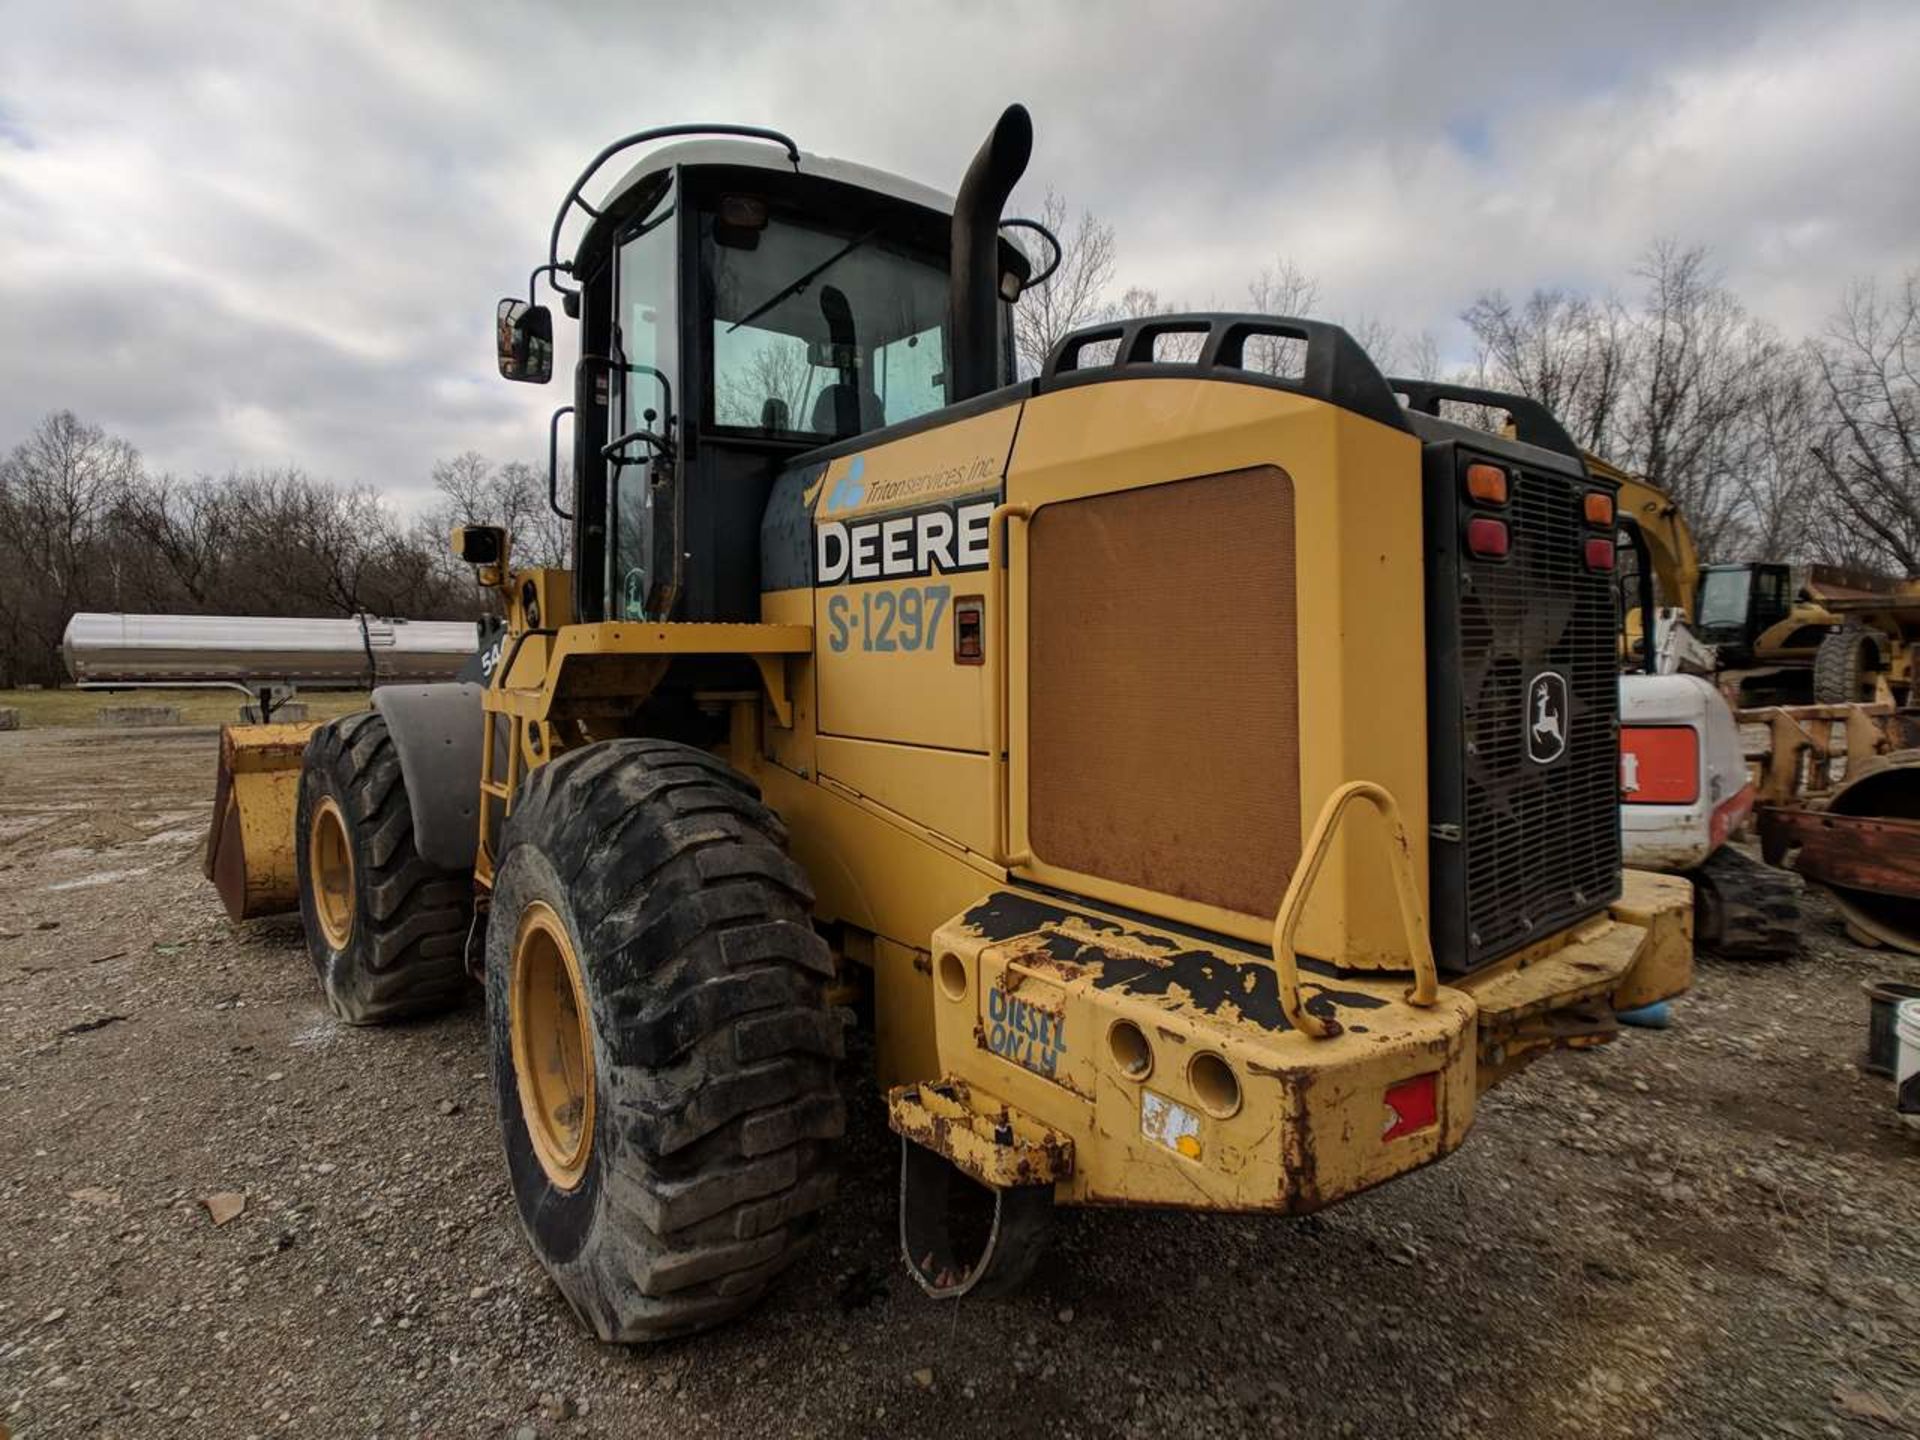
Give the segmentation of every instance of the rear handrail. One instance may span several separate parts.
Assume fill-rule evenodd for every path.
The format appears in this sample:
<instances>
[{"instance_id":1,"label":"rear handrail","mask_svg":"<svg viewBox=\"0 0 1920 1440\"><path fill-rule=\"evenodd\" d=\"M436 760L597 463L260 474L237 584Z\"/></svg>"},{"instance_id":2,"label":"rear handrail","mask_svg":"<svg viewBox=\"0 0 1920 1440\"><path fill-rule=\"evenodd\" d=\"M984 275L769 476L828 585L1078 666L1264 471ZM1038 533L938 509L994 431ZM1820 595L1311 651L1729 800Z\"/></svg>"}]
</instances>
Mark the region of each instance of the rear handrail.
<instances>
[{"instance_id":1,"label":"rear handrail","mask_svg":"<svg viewBox=\"0 0 1920 1440\"><path fill-rule=\"evenodd\" d=\"M1023 844L1017 851L1012 844L1011 821L1010 690L1008 668L1011 662L1009 635L1011 526L1016 522L1024 524L1032 518L1031 506L1007 501L996 506L988 520L989 562L987 589L993 597L995 625L990 746L991 770L994 776L994 838L1003 863L1009 870L1030 864L1033 856Z\"/></svg>"},{"instance_id":2,"label":"rear handrail","mask_svg":"<svg viewBox=\"0 0 1920 1440\"><path fill-rule=\"evenodd\" d=\"M1307 842L1302 862L1294 869L1275 919L1272 950L1280 985L1280 1003L1292 1026L1317 1039L1331 1038L1342 1031L1338 1021L1311 1014L1302 1002L1295 932L1340 823L1353 801L1365 801L1379 814L1389 829L1391 869L1415 982L1406 995L1409 1003L1426 1009L1437 1002L1438 976L1412 860L1410 841L1396 801L1385 787L1369 781L1348 781L1335 790L1321 810Z\"/></svg>"}]
</instances>

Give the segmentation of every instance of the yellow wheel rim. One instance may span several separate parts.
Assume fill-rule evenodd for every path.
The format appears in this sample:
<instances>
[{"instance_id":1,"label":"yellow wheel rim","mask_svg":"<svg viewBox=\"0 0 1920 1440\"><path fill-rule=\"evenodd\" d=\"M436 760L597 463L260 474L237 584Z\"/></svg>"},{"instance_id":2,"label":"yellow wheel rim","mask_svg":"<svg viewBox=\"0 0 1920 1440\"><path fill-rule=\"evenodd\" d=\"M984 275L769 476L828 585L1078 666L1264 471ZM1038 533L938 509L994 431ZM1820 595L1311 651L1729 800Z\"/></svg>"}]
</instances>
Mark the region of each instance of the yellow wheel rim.
<instances>
[{"instance_id":1,"label":"yellow wheel rim","mask_svg":"<svg viewBox=\"0 0 1920 1440\"><path fill-rule=\"evenodd\" d=\"M311 816L308 840L309 877L315 914L324 938L334 951L344 950L352 939L355 917L355 884L353 853L344 817L332 796L323 797Z\"/></svg>"},{"instance_id":2,"label":"yellow wheel rim","mask_svg":"<svg viewBox=\"0 0 1920 1440\"><path fill-rule=\"evenodd\" d=\"M591 1152L595 1102L594 1068L589 1009L577 958L565 926L551 906L537 900L524 910L516 930L508 989L511 1050L521 1108L537 1158L549 1179L560 1190L572 1189L579 1183Z\"/></svg>"}]
</instances>

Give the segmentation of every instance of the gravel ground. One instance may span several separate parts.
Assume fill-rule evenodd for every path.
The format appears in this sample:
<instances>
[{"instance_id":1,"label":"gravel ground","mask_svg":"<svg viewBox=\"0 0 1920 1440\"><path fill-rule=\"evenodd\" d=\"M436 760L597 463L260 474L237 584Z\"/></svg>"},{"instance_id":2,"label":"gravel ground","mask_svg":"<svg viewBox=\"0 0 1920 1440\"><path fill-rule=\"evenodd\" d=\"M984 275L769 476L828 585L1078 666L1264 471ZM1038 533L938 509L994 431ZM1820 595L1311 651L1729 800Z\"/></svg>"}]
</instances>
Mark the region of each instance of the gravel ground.
<instances>
[{"instance_id":1,"label":"gravel ground","mask_svg":"<svg viewBox=\"0 0 1920 1440\"><path fill-rule=\"evenodd\" d=\"M1913 1433L1920 1414L1918 1138L1894 1122L1887 1083L1859 1073L1867 977L1920 978L1920 963L1850 947L1825 906L1810 899L1806 958L1774 968L1705 962L1670 1031L1632 1031L1604 1051L1546 1059L1486 1102L1473 1139L1451 1160L1317 1217L1283 1222L1146 1213L1069 1213L1034 1285L1018 1299L940 1307L920 1297L894 1260L895 1143L859 1074L841 1195L817 1247L764 1309L721 1333L647 1350L611 1350L583 1336L522 1245L504 1181L486 1088L480 1004L431 1023L357 1032L329 1020L292 925L230 926L198 873L215 753L210 730L110 734L44 730L0 735L0 1422L18 1440L73 1436L1445 1435L1796 1436Z\"/></svg>"}]
</instances>

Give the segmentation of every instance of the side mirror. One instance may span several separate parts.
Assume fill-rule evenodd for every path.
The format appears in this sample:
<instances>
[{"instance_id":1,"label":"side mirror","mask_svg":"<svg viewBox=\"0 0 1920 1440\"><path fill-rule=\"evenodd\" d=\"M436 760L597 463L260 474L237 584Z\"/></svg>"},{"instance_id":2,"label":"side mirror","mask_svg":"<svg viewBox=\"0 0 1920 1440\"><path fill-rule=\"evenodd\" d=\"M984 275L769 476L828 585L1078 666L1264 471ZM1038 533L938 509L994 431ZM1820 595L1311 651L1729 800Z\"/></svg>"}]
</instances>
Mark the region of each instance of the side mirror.
<instances>
[{"instance_id":1,"label":"side mirror","mask_svg":"<svg viewBox=\"0 0 1920 1440\"><path fill-rule=\"evenodd\" d=\"M498 566L504 556L506 532L502 526L468 525L454 528L451 539L451 552L463 562L477 566Z\"/></svg>"},{"instance_id":2,"label":"side mirror","mask_svg":"<svg viewBox=\"0 0 1920 1440\"><path fill-rule=\"evenodd\" d=\"M512 298L503 298L497 308L496 339L498 370L503 378L519 382L545 384L551 379L553 367L553 338L551 313L549 308Z\"/></svg>"}]
</instances>

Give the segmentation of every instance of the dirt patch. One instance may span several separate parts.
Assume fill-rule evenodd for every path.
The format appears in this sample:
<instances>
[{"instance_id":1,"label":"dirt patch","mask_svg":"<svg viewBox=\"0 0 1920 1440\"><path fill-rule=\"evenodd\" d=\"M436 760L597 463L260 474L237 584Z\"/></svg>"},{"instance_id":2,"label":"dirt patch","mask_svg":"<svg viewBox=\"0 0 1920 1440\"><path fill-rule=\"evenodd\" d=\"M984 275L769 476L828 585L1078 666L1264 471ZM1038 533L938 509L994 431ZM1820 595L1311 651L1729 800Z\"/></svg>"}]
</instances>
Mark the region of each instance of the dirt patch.
<instances>
[{"instance_id":1,"label":"dirt patch","mask_svg":"<svg viewBox=\"0 0 1920 1440\"><path fill-rule=\"evenodd\" d=\"M1707 962L1668 1032L1631 1031L1613 1048L1547 1060L1487 1100L1473 1139L1449 1161L1320 1216L1291 1222L1128 1212L1069 1213L1033 1287L1014 1300L935 1307L893 1262L897 1145L859 1074L841 1192L818 1245L766 1307L721 1333L650 1350L611 1350L586 1339L531 1260L518 1232L492 1126L479 1004L434 1022L372 1031L339 1026L321 1009L296 926L230 926L198 873L215 753L210 730L101 736L31 729L0 736L0 1412L18 1437L317 1435L555 1436L938 1435L1803 1435L1892 1433L1861 1414L1920 1415L1920 1348L1909 1298L1920 1285L1919 1141L1896 1126L1885 1082L1859 1074L1868 977L1920 980L1920 963L1854 949L1816 902L1806 959L1772 968Z\"/></svg>"}]
</instances>

